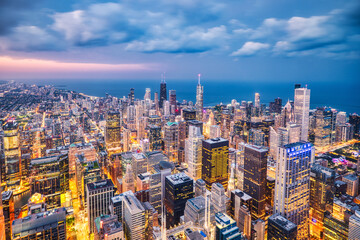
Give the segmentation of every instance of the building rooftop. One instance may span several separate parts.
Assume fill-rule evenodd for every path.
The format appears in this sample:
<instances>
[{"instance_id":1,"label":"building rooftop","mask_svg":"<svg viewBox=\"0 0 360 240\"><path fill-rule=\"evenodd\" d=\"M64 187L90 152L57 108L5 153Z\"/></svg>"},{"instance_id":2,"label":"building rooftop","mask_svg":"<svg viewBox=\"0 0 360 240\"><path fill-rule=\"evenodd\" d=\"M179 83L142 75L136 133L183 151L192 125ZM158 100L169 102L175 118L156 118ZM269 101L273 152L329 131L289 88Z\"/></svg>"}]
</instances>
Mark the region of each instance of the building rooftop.
<instances>
[{"instance_id":1,"label":"building rooftop","mask_svg":"<svg viewBox=\"0 0 360 240\"><path fill-rule=\"evenodd\" d=\"M343 178L347 180L353 181L357 181L358 180L358 176L357 176L354 174L350 174L343 177Z\"/></svg>"},{"instance_id":2,"label":"building rooftop","mask_svg":"<svg viewBox=\"0 0 360 240\"><path fill-rule=\"evenodd\" d=\"M245 148L248 148L258 152L267 152L268 150L268 148L264 146L260 146L256 145L245 144Z\"/></svg>"},{"instance_id":3,"label":"building rooftop","mask_svg":"<svg viewBox=\"0 0 360 240\"><path fill-rule=\"evenodd\" d=\"M100 181L87 184L87 187L89 191L96 190L109 187L113 187L114 185L111 179L105 179Z\"/></svg>"},{"instance_id":4,"label":"building rooftop","mask_svg":"<svg viewBox=\"0 0 360 240\"><path fill-rule=\"evenodd\" d=\"M193 179L192 179L185 174L186 173L181 172L181 173L174 174L172 175L166 176L166 180L167 179L174 185L183 183L193 181Z\"/></svg>"},{"instance_id":5,"label":"building rooftop","mask_svg":"<svg viewBox=\"0 0 360 240\"><path fill-rule=\"evenodd\" d=\"M187 204L191 204L195 210L199 211L205 209L205 200L203 196L199 196L188 200L187 203Z\"/></svg>"},{"instance_id":6,"label":"building rooftop","mask_svg":"<svg viewBox=\"0 0 360 240\"><path fill-rule=\"evenodd\" d=\"M216 224L218 228L222 228L227 226L235 222L236 221L229 216L228 215L221 212L217 212L215 216Z\"/></svg>"},{"instance_id":7,"label":"building rooftop","mask_svg":"<svg viewBox=\"0 0 360 240\"><path fill-rule=\"evenodd\" d=\"M6 191L2 192L2 200L5 201L9 200L13 194L13 192L11 191Z\"/></svg>"},{"instance_id":8,"label":"building rooftop","mask_svg":"<svg viewBox=\"0 0 360 240\"><path fill-rule=\"evenodd\" d=\"M12 225L13 227L13 234L24 233L24 235L27 235L27 232L35 228L38 233L39 229L41 232L42 230L38 228L42 228L46 226L54 223L56 224L61 221L65 221L66 217L66 209L64 208L57 208L52 210L35 214L30 215L26 217L14 220Z\"/></svg>"},{"instance_id":9,"label":"building rooftop","mask_svg":"<svg viewBox=\"0 0 360 240\"><path fill-rule=\"evenodd\" d=\"M288 149L287 150L287 152L293 152L303 150L311 150L312 148L312 144L308 142L300 141L302 142L298 142L284 145L284 148Z\"/></svg>"},{"instance_id":10,"label":"building rooftop","mask_svg":"<svg viewBox=\"0 0 360 240\"><path fill-rule=\"evenodd\" d=\"M211 144L215 143L228 142L228 140L223 138L214 138L212 139L204 140L204 142Z\"/></svg>"},{"instance_id":11,"label":"building rooftop","mask_svg":"<svg viewBox=\"0 0 360 240\"><path fill-rule=\"evenodd\" d=\"M271 220L275 223L280 226L284 229L288 231L292 230L297 228L297 225L292 222L279 214L275 214L271 216L270 215L269 220Z\"/></svg>"}]
</instances>

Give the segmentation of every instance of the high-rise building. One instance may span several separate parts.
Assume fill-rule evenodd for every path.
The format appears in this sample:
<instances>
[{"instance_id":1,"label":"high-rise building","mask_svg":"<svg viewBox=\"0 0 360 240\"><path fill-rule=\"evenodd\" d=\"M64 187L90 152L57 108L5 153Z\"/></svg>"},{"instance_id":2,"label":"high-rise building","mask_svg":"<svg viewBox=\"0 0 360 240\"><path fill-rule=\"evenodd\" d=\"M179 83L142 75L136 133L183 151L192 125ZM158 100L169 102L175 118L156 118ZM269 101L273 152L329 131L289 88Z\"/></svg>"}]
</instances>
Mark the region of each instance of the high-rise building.
<instances>
[{"instance_id":1,"label":"high-rise building","mask_svg":"<svg viewBox=\"0 0 360 240\"><path fill-rule=\"evenodd\" d=\"M334 140L337 142L345 142L350 140L353 139L354 133L354 129L352 125L348 123L344 124L342 124L336 125L335 130L336 134L335 132L336 139Z\"/></svg>"},{"instance_id":2,"label":"high-rise building","mask_svg":"<svg viewBox=\"0 0 360 240\"><path fill-rule=\"evenodd\" d=\"M287 219L279 214L274 214L268 218L268 230L267 228L268 234L267 239L270 240L296 240L297 238L297 225Z\"/></svg>"},{"instance_id":3,"label":"high-rise building","mask_svg":"<svg viewBox=\"0 0 360 240\"><path fill-rule=\"evenodd\" d=\"M270 102L269 105L269 109L270 113L276 113L280 114L281 113L282 105L282 99L278 97L278 98L275 99L274 102Z\"/></svg>"},{"instance_id":4,"label":"high-rise building","mask_svg":"<svg viewBox=\"0 0 360 240\"><path fill-rule=\"evenodd\" d=\"M189 126L189 138L185 140L185 162L187 163L188 167L188 173L190 177L194 179L194 181L195 181L201 178L202 162L202 141L204 137L200 132L200 128L192 126Z\"/></svg>"},{"instance_id":5,"label":"high-rise building","mask_svg":"<svg viewBox=\"0 0 360 240\"><path fill-rule=\"evenodd\" d=\"M162 77L162 79L160 85L160 96L159 107L163 109L164 101L167 101L167 91L165 77Z\"/></svg>"},{"instance_id":6,"label":"high-rise building","mask_svg":"<svg viewBox=\"0 0 360 240\"><path fill-rule=\"evenodd\" d=\"M211 193L211 202L214 207L215 213L219 212L226 213L226 199L225 190L223 186L219 183L214 183L212 184Z\"/></svg>"},{"instance_id":7,"label":"high-rise building","mask_svg":"<svg viewBox=\"0 0 360 240\"><path fill-rule=\"evenodd\" d=\"M234 218L234 219L237 223L237 225L242 233L244 234L246 238L250 239L251 237L251 213L248 208L244 205L241 205L238 210L237 217L239 218Z\"/></svg>"},{"instance_id":8,"label":"high-rise building","mask_svg":"<svg viewBox=\"0 0 360 240\"><path fill-rule=\"evenodd\" d=\"M229 176L228 171L229 140L221 138L215 138L213 139L204 140L202 144L202 179L205 181L207 189L210 190L213 183L217 182L223 185L224 189L227 189Z\"/></svg>"},{"instance_id":9,"label":"high-rise building","mask_svg":"<svg viewBox=\"0 0 360 240\"><path fill-rule=\"evenodd\" d=\"M31 160L30 166L30 170L31 174L29 179L31 194L39 193L44 195L46 199L46 203L49 209L61 206L61 194L63 194L69 190L69 165L68 154L60 154L62 155L57 155L40 158L35 159Z\"/></svg>"},{"instance_id":10,"label":"high-rise building","mask_svg":"<svg viewBox=\"0 0 360 240\"><path fill-rule=\"evenodd\" d=\"M199 121L203 121L203 92L204 90L202 85L201 87L200 80L200 74L198 74L198 83L196 91L196 119Z\"/></svg>"},{"instance_id":11,"label":"high-rise building","mask_svg":"<svg viewBox=\"0 0 360 240\"><path fill-rule=\"evenodd\" d=\"M192 120L196 120L196 112L195 110L187 109L182 109L182 117L184 121Z\"/></svg>"},{"instance_id":12,"label":"high-rise building","mask_svg":"<svg viewBox=\"0 0 360 240\"><path fill-rule=\"evenodd\" d=\"M299 142L297 143L289 144L279 148L278 151L278 156L276 165L274 209L274 213L279 213L286 218L298 226L298 239L308 239L309 228L308 223L309 212L310 184L310 164L314 156L314 148L310 143L304 142Z\"/></svg>"},{"instance_id":13,"label":"high-rise building","mask_svg":"<svg viewBox=\"0 0 360 240\"><path fill-rule=\"evenodd\" d=\"M251 212L253 220L259 219L259 218L264 220L265 216L266 192L267 162L268 152L268 148L259 146L251 145L245 145L245 149L244 156L245 157L244 164L244 191L248 194L253 198Z\"/></svg>"},{"instance_id":14,"label":"high-rise building","mask_svg":"<svg viewBox=\"0 0 360 240\"><path fill-rule=\"evenodd\" d=\"M255 93L255 106L254 104L255 108L260 108L260 94L259 93Z\"/></svg>"},{"instance_id":15,"label":"high-rise building","mask_svg":"<svg viewBox=\"0 0 360 240\"><path fill-rule=\"evenodd\" d=\"M135 196L134 194L129 194L124 196L123 205L123 213L124 230L126 239L130 239L139 240L145 239L145 224L146 226L145 217L145 209L141 203Z\"/></svg>"},{"instance_id":16,"label":"high-rise building","mask_svg":"<svg viewBox=\"0 0 360 240\"><path fill-rule=\"evenodd\" d=\"M105 137L105 141L107 145L111 148L115 147L120 147L121 137L121 131L120 114L119 112L111 111L112 112L108 112L106 120Z\"/></svg>"},{"instance_id":17,"label":"high-rise building","mask_svg":"<svg viewBox=\"0 0 360 240\"><path fill-rule=\"evenodd\" d=\"M155 92L154 95L154 102L155 106L156 114L158 114L160 106L159 105L159 96L158 92Z\"/></svg>"},{"instance_id":18,"label":"high-rise building","mask_svg":"<svg viewBox=\"0 0 360 240\"><path fill-rule=\"evenodd\" d=\"M176 90L169 90L169 101L171 109L171 113L174 114L175 114L175 110L177 109L177 103L176 94Z\"/></svg>"},{"instance_id":19,"label":"high-rise building","mask_svg":"<svg viewBox=\"0 0 360 240\"><path fill-rule=\"evenodd\" d=\"M184 222L191 222L195 225L199 227L204 227L206 219L205 218L205 213L206 209L205 198L204 196L200 196L190 199L186 202L186 206L184 212ZM215 215L216 211L214 211L214 205L211 205L210 209L211 215L210 213L211 222L214 223L215 219Z\"/></svg>"},{"instance_id":20,"label":"high-rise building","mask_svg":"<svg viewBox=\"0 0 360 240\"><path fill-rule=\"evenodd\" d=\"M235 219L239 219L239 211L240 207L244 205L251 213L252 203L252 197L247 194L246 193L239 190L240 189L236 189L232 191L231 190L230 198L230 202L228 210L228 215Z\"/></svg>"},{"instance_id":21,"label":"high-rise building","mask_svg":"<svg viewBox=\"0 0 360 240\"><path fill-rule=\"evenodd\" d=\"M131 87L130 92L128 96L129 100L129 105L134 105L134 99L135 101L134 92L134 88L132 88Z\"/></svg>"},{"instance_id":22,"label":"high-rise building","mask_svg":"<svg viewBox=\"0 0 360 240\"><path fill-rule=\"evenodd\" d=\"M171 162L177 162L178 160L178 154L179 134L179 127L177 122L169 122L165 125L164 130L164 147L165 153L168 157Z\"/></svg>"},{"instance_id":23,"label":"high-rise building","mask_svg":"<svg viewBox=\"0 0 360 240\"><path fill-rule=\"evenodd\" d=\"M8 187L13 188L19 185L21 177L21 154L20 149L19 128L19 124L15 121L7 121L3 127L4 135L3 139L4 147L4 157L1 169L2 182L5 183Z\"/></svg>"},{"instance_id":24,"label":"high-rise building","mask_svg":"<svg viewBox=\"0 0 360 240\"><path fill-rule=\"evenodd\" d=\"M310 89L308 89L306 85L303 89L300 84L296 84L295 87L294 105L294 109L295 123L301 125L301 140L303 141L307 141L308 139L309 125L309 119L310 97Z\"/></svg>"},{"instance_id":25,"label":"high-rise building","mask_svg":"<svg viewBox=\"0 0 360 240\"><path fill-rule=\"evenodd\" d=\"M6 238L6 233L8 232L10 235L11 231L7 231L5 229L5 218L3 210L2 197L2 193L0 193L0 240L5 240Z\"/></svg>"},{"instance_id":26,"label":"high-rise building","mask_svg":"<svg viewBox=\"0 0 360 240\"><path fill-rule=\"evenodd\" d=\"M3 227L5 227L6 240L8 240L12 239L12 223L15 218L14 198L13 192L11 191L5 191L1 193L3 213L5 224Z\"/></svg>"},{"instance_id":27,"label":"high-rise building","mask_svg":"<svg viewBox=\"0 0 360 240\"><path fill-rule=\"evenodd\" d=\"M348 239L360 239L360 211L357 210L349 219L349 232Z\"/></svg>"},{"instance_id":28,"label":"high-rise building","mask_svg":"<svg viewBox=\"0 0 360 240\"><path fill-rule=\"evenodd\" d=\"M347 120L347 117L346 112L341 111L337 113L336 118L336 124L343 125L341 124L346 124Z\"/></svg>"},{"instance_id":29,"label":"high-rise building","mask_svg":"<svg viewBox=\"0 0 360 240\"><path fill-rule=\"evenodd\" d=\"M323 235L323 229L324 215L326 211L332 211L333 195L333 186L335 182L335 170L327 168L317 164L314 164L311 169L310 176L310 219L312 224L310 224L310 235L319 239L321 239Z\"/></svg>"},{"instance_id":30,"label":"high-rise building","mask_svg":"<svg viewBox=\"0 0 360 240\"><path fill-rule=\"evenodd\" d=\"M193 180L183 173L176 174L170 175L165 178L165 190L164 201L166 212L166 228L172 227L180 223L180 217L184 215L184 211L187 200L194 197L193 186Z\"/></svg>"},{"instance_id":31,"label":"high-rise building","mask_svg":"<svg viewBox=\"0 0 360 240\"><path fill-rule=\"evenodd\" d=\"M336 114L329 108L318 108L315 113L316 122L315 135L315 146L322 147L335 143L335 128Z\"/></svg>"},{"instance_id":32,"label":"high-rise building","mask_svg":"<svg viewBox=\"0 0 360 240\"><path fill-rule=\"evenodd\" d=\"M149 136L150 150L152 151L161 150L162 146L161 130L161 126L151 125L149 127Z\"/></svg>"},{"instance_id":33,"label":"high-rise building","mask_svg":"<svg viewBox=\"0 0 360 240\"><path fill-rule=\"evenodd\" d=\"M25 239L38 239L61 240L66 240L66 208L58 208L52 210L35 214L30 215L26 217L17 219L13 221L12 228L13 228L12 235L12 239L16 240Z\"/></svg>"},{"instance_id":34,"label":"high-rise building","mask_svg":"<svg viewBox=\"0 0 360 240\"><path fill-rule=\"evenodd\" d=\"M103 180L96 182L87 184L87 206L88 222L90 233L94 233L95 229L95 219L103 214L104 215L108 213L111 200L114 194L114 183L109 179L105 179L107 180Z\"/></svg>"},{"instance_id":35,"label":"high-rise building","mask_svg":"<svg viewBox=\"0 0 360 240\"><path fill-rule=\"evenodd\" d=\"M151 89L150 88L146 88L145 91L144 99L145 101L148 100L148 101L151 100Z\"/></svg>"},{"instance_id":36,"label":"high-rise building","mask_svg":"<svg viewBox=\"0 0 360 240\"><path fill-rule=\"evenodd\" d=\"M242 238L238 228L234 219L233 219L229 216L223 213L220 212L215 214L216 226L216 235L215 239L218 240L225 240L229 239L236 240L241 240Z\"/></svg>"},{"instance_id":37,"label":"high-rise building","mask_svg":"<svg viewBox=\"0 0 360 240\"><path fill-rule=\"evenodd\" d=\"M360 139L360 116L356 114L353 114L349 116L349 123L353 125L354 127L354 134L355 138Z\"/></svg>"},{"instance_id":38,"label":"high-rise building","mask_svg":"<svg viewBox=\"0 0 360 240\"><path fill-rule=\"evenodd\" d=\"M201 179L199 179L195 181L195 188L194 186L195 192L195 197L201 196L205 196L206 192L206 183Z\"/></svg>"},{"instance_id":39,"label":"high-rise building","mask_svg":"<svg viewBox=\"0 0 360 240\"><path fill-rule=\"evenodd\" d=\"M354 174L349 174L345 176L341 179L346 183L347 183L347 188L346 193L351 196L355 197L358 196L359 182L359 176L358 176Z\"/></svg>"}]
</instances>

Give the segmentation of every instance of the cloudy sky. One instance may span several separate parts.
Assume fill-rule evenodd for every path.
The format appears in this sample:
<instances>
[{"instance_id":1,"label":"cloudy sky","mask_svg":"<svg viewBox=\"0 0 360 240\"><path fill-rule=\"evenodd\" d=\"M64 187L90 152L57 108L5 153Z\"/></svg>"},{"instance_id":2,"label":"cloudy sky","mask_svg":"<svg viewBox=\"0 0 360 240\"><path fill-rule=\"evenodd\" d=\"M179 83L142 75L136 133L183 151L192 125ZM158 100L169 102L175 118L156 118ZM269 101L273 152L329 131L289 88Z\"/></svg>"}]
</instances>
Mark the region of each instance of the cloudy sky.
<instances>
[{"instance_id":1,"label":"cloudy sky","mask_svg":"<svg viewBox=\"0 0 360 240\"><path fill-rule=\"evenodd\" d=\"M301 80L316 81L359 81L360 73L360 1L318 0L191 0L130 0L116 1L94 0L68 0L58 1L36 0L0 0L0 79L158 79L163 71L171 79L190 79L200 72L208 79L220 80L293 81Z\"/></svg>"}]
</instances>

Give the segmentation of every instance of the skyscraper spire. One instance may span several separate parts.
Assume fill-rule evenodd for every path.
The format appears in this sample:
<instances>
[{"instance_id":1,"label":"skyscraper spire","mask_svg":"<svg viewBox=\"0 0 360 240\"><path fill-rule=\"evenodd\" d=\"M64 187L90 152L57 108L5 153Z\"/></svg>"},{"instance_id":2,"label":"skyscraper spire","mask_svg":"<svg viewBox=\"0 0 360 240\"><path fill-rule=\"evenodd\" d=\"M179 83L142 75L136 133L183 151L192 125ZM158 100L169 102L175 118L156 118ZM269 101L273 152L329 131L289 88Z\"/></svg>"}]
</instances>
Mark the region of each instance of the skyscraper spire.
<instances>
[{"instance_id":1,"label":"skyscraper spire","mask_svg":"<svg viewBox=\"0 0 360 240\"><path fill-rule=\"evenodd\" d=\"M196 118L198 121L202 121L203 119L203 86L201 86L200 81L201 74L198 74L198 83L196 91Z\"/></svg>"},{"instance_id":2,"label":"skyscraper spire","mask_svg":"<svg viewBox=\"0 0 360 240\"><path fill-rule=\"evenodd\" d=\"M201 74L199 72L198 77L198 85L202 85L200 83Z\"/></svg>"}]
</instances>

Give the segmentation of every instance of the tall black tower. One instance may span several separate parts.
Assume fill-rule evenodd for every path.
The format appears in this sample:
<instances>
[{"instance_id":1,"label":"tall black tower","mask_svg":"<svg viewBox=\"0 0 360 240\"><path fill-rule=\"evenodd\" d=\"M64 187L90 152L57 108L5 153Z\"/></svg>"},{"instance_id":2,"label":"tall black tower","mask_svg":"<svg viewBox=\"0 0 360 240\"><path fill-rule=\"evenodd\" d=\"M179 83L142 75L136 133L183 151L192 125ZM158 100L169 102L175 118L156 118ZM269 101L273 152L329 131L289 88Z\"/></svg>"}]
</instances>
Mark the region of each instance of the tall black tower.
<instances>
[{"instance_id":1,"label":"tall black tower","mask_svg":"<svg viewBox=\"0 0 360 240\"><path fill-rule=\"evenodd\" d=\"M166 101L167 99L167 90L166 86L165 77L163 74L162 77L160 85L160 98L159 107L162 108L163 106L163 101Z\"/></svg>"}]
</instances>

